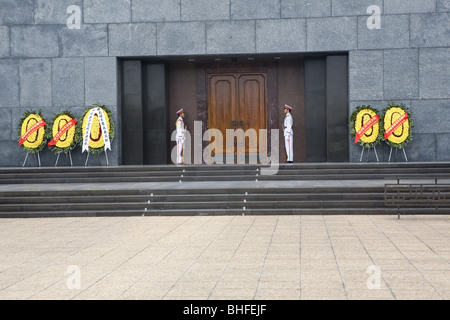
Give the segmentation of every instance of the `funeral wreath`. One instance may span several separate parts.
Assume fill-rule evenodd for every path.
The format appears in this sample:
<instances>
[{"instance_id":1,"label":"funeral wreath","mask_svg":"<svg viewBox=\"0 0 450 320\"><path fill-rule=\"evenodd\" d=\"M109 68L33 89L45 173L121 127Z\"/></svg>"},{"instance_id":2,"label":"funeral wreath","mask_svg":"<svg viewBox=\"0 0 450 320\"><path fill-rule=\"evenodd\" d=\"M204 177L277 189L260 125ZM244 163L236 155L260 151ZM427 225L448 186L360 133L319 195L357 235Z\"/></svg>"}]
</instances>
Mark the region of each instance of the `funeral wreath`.
<instances>
[{"instance_id":1,"label":"funeral wreath","mask_svg":"<svg viewBox=\"0 0 450 320\"><path fill-rule=\"evenodd\" d=\"M49 137L50 143L49 141L48 145L51 151L56 154L62 153L66 153L72 150L76 146L75 137L75 133L76 129L77 121L74 115L68 111L63 111L52 118L52 126L51 136Z\"/></svg>"},{"instance_id":2,"label":"funeral wreath","mask_svg":"<svg viewBox=\"0 0 450 320\"><path fill-rule=\"evenodd\" d=\"M75 141L82 145L82 152L87 151L92 154L100 153L111 148L111 142L114 137L114 126L111 111L103 105L95 104L90 108L86 108L78 123L82 123L78 127L77 125Z\"/></svg>"},{"instance_id":3,"label":"funeral wreath","mask_svg":"<svg viewBox=\"0 0 450 320\"><path fill-rule=\"evenodd\" d=\"M405 147L408 142L412 140L412 135L411 130L413 126L410 112L408 108L402 104L398 105L392 102L383 110L383 114L381 120L381 131L386 142L386 143L392 147L396 147L401 149Z\"/></svg>"},{"instance_id":4,"label":"funeral wreath","mask_svg":"<svg viewBox=\"0 0 450 320\"><path fill-rule=\"evenodd\" d=\"M18 143L23 149L25 151L29 153L36 153L42 150L46 143L46 139L48 135L48 127L46 122L42 115L42 111L40 109L39 112L33 111L26 111L22 116L19 123L18 136Z\"/></svg>"},{"instance_id":5,"label":"funeral wreath","mask_svg":"<svg viewBox=\"0 0 450 320\"><path fill-rule=\"evenodd\" d=\"M380 126L380 118L378 110L374 108L369 105L367 106L363 105L361 106L357 106L350 118L350 125L351 133L356 143L366 148L370 148L376 146L381 142L383 137L381 133Z\"/></svg>"}]
</instances>

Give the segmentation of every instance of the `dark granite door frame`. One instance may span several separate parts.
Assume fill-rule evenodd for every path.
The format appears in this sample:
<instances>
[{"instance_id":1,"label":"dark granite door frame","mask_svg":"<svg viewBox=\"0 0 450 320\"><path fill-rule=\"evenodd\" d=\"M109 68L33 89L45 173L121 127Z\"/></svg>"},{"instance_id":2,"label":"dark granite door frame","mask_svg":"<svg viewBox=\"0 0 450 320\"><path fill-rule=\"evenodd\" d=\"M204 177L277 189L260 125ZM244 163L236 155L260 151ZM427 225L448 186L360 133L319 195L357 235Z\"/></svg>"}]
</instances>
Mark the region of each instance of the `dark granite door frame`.
<instances>
[{"instance_id":1,"label":"dark granite door frame","mask_svg":"<svg viewBox=\"0 0 450 320\"><path fill-rule=\"evenodd\" d=\"M306 131L306 162L349 162L349 134L348 123L349 119L348 108L348 59L346 55L329 55L325 56L307 58L305 61L305 109Z\"/></svg>"},{"instance_id":2,"label":"dark granite door frame","mask_svg":"<svg viewBox=\"0 0 450 320\"><path fill-rule=\"evenodd\" d=\"M167 77L165 64L160 62L156 63L135 59L137 60L123 60L120 64L120 70L121 74L120 79L121 97L120 101L121 115L122 151L121 164L126 165L139 165L162 164L167 163L169 159L167 157L169 145L169 139L166 133L168 128L167 99Z\"/></svg>"}]
</instances>

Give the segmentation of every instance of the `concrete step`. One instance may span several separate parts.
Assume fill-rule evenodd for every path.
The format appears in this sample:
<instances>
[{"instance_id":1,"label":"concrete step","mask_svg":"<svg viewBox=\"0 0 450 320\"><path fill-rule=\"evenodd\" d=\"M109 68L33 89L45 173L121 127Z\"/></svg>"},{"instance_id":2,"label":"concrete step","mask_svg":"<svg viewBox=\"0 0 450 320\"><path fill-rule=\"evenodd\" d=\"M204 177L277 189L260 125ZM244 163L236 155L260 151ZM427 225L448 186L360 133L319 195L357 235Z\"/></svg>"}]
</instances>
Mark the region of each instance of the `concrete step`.
<instances>
[{"instance_id":1,"label":"concrete step","mask_svg":"<svg viewBox=\"0 0 450 320\"><path fill-rule=\"evenodd\" d=\"M20 168L0 168L0 184L5 186L0 193L0 217L40 217L158 215L230 215L253 214L396 214L398 209L386 207L384 203L384 182L396 179L437 179L450 178L450 163L419 164L415 163L361 164L347 163L343 164L303 164L281 165L276 175L261 175L262 166L255 165L237 165L147 166ZM437 210L428 208L405 210L409 213L444 213L450 208L450 204ZM17 186L8 189L8 184Z\"/></svg>"},{"instance_id":2,"label":"concrete step","mask_svg":"<svg viewBox=\"0 0 450 320\"><path fill-rule=\"evenodd\" d=\"M108 203L75 204L63 204L41 205L37 204L29 205L2 205L0 213L22 212L20 211L31 212L41 212L64 211L68 214L72 211L82 211L121 210L126 211L133 210L142 212L146 210L184 210L188 209L197 210L213 210L226 209L249 210L256 210L263 209L267 210L290 209L321 209L354 208L373 208L384 207L384 201L373 201L369 202L363 201L335 201L331 202L323 201L294 201L272 202L263 201L251 202L234 202L230 201L222 202L210 201L212 202L194 202L154 203L150 204L140 203L126 203L128 204L118 203L114 204Z\"/></svg>"},{"instance_id":3,"label":"concrete step","mask_svg":"<svg viewBox=\"0 0 450 320\"><path fill-rule=\"evenodd\" d=\"M195 209L173 210L149 210L145 211L137 210L97 210L75 211L68 213L65 211L41 212L20 212L2 213L0 217L5 218L33 218L56 217L91 217L114 216L195 216L218 215L373 215L397 215L397 209L393 208L348 208L326 209L310 209L297 208L295 209L280 209L276 210L270 209L251 209L247 210L229 209L216 209L212 210L208 209L204 210ZM445 208L435 209L428 208L426 209L407 209L402 211L401 215L426 214L435 214L439 215L446 214L450 214L450 209Z\"/></svg>"},{"instance_id":4,"label":"concrete step","mask_svg":"<svg viewBox=\"0 0 450 320\"><path fill-rule=\"evenodd\" d=\"M193 202L216 201L250 201L257 201L261 199L269 201L309 200L334 200L383 200L385 196L381 193L328 193L288 193L278 194L274 193L254 194L245 195L244 193L236 194L197 194L193 193L189 194L173 195L158 195L150 196L150 194L144 195L113 195L67 196L58 195L54 196L29 196L24 193L17 194L0 198L0 204L41 204L64 203L125 203L136 202L147 203L151 200L151 203L164 202Z\"/></svg>"},{"instance_id":5,"label":"concrete step","mask_svg":"<svg viewBox=\"0 0 450 320\"><path fill-rule=\"evenodd\" d=\"M355 208L362 207L373 208L382 207L384 203L383 188L368 188L369 190L354 187L340 188L323 187L319 190L315 188L280 188L222 189L196 189L128 190L65 190L57 192L53 191L11 191L3 193L0 198L0 216L7 216L12 214L26 216L34 212L39 215L45 213L49 215L59 212L67 216L109 211L113 212L119 210L126 212L164 211L173 212L177 210L189 212L193 210L205 211L242 210L269 210L276 211L281 213L296 209L322 209Z\"/></svg>"},{"instance_id":6,"label":"concrete step","mask_svg":"<svg viewBox=\"0 0 450 320\"><path fill-rule=\"evenodd\" d=\"M25 178L1 179L0 184L53 184L76 183L120 183L133 182L137 183L156 182L179 182L210 181L214 178L214 181L285 181L294 180L298 181L305 180L352 180L397 179L433 179L437 178L450 180L450 174L438 173L429 175L419 174L396 174L374 175L367 174L337 175L297 175L275 176L206 176L186 177L178 176L156 177L129 177L85 177L86 178L79 177L69 178L65 177L47 178Z\"/></svg>"},{"instance_id":7,"label":"concrete step","mask_svg":"<svg viewBox=\"0 0 450 320\"><path fill-rule=\"evenodd\" d=\"M162 209L167 208L171 209L196 208L240 208L244 206L248 208L281 208L290 207L294 208L341 207L351 207L365 205L371 207L384 203L384 196L381 192L373 193L329 193L325 191L321 193L287 193L277 194L277 192L272 193L246 194L242 192L237 194L223 193L215 194L213 190L202 193L192 190L184 194L146 195L123 195L57 196L30 196L23 192L13 195L0 197L0 212L31 211L53 211L64 210L68 211L90 209L121 209L125 210L134 209L152 208Z\"/></svg>"},{"instance_id":8,"label":"concrete step","mask_svg":"<svg viewBox=\"0 0 450 320\"><path fill-rule=\"evenodd\" d=\"M381 163L373 164L346 163L348 164L304 164L280 165L275 175L263 175L261 171L265 166L251 165L193 165L180 167L174 166L123 166L101 167L57 167L35 168L0 168L0 184L63 183L85 183L90 182L97 183L144 182L207 181L213 180L220 181L250 181L258 179L260 181L291 180L301 180L378 179L387 178L391 179L402 178L450 178L450 163L410 164Z\"/></svg>"},{"instance_id":9,"label":"concrete step","mask_svg":"<svg viewBox=\"0 0 450 320\"><path fill-rule=\"evenodd\" d=\"M311 208L342 208L365 207L371 208L384 206L384 200L370 201L370 202L363 200L357 201L339 200L325 201L321 200L311 201L303 201L289 200L287 201L219 201L197 202L161 202L151 203L146 206L149 210L155 209L166 210L198 209L248 209L291 209L302 208L306 209Z\"/></svg>"}]
</instances>

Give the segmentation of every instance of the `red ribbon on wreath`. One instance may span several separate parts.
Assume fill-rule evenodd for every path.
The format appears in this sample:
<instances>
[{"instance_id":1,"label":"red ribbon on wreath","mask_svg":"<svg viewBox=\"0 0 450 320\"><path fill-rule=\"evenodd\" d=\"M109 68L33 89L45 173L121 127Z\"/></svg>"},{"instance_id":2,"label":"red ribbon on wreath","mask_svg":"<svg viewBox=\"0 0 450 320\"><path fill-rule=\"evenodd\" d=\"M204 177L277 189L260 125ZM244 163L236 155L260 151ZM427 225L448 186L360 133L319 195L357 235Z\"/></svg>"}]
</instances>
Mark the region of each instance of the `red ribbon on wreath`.
<instances>
[{"instance_id":1,"label":"red ribbon on wreath","mask_svg":"<svg viewBox=\"0 0 450 320\"><path fill-rule=\"evenodd\" d=\"M66 123L58 132L52 140L48 143L48 146L52 146L56 144L59 140L62 135L66 132L73 126L77 123L77 121L76 119L72 119L72 120Z\"/></svg>"},{"instance_id":2,"label":"red ribbon on wreath","mask_svg":"<svg viewBox=\"0 0 450 320\"><path fill-rule=\"evenodd\" d=\"M406 112L400 117L386 130L384 135L385 139L388 139L391 134L406 121L409 117L407 113Z\"/></svg>"},{"instance_id":3,"label":"red ribbon on wreath","mask_svg":"<svg viewBox=\"0 0 450 320\"><path fill-rule=\"evenodd\" d=\"M379 121L380 119L379 115L375 115L375 116L365 123L357 133L355 137L355 143L357 143L364 133Z\"/></svg>"},{"instance_id":4,"label":"red ribbon on wreath","mask_svg":"<svg viewBox=\"0 0 450 320\"><path fill-rule=\"evenodd\" d=\"M19 145L22 145L28 138L28 137L36 131L38 130L45 125L47 125L44 120L41 120L29 128L24 135L20 138L19 143Z\"/></svg>"}]
</instances>

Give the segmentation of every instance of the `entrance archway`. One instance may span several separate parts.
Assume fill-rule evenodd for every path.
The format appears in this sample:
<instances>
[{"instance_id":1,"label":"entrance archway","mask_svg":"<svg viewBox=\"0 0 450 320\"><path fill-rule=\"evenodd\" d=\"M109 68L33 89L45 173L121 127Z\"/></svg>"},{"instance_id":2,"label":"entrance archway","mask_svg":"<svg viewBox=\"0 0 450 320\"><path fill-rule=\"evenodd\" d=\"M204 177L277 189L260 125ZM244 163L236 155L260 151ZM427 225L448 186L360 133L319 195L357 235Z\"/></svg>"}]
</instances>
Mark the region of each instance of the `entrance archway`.
<instances>
[{"instance_id":1,"label":"entrance archway","mask_svg":"<svg viewBox=\"0 0 450 320\"><path fill-rule=\"evenodd\" d=\"M294 162L347 162L349 145L348 130L348 63L346 54L328 55L311 54L307 55L292 54L277 56L257 55L253 57L223 57L219 59L210 56L141 58L120 61L121 83L120 93L121 101L122 164L171 164L171 151L175 146L170 134L175 130L176 112L180 107L184 108L186 116L185 121L191 131L194 127L194 121L202 122L202 133L213 127L223 132L229 129L255 130L268 129L266 144L258 136L258 148L267 146L267 155L271 153L271 129L279 129L280 162L284 160L283 109L284 103L293 106L294 130ZM194 144L203 151L211 141L192 141L191 154L194 150ZM246 139L244 151L247 155L256 151ZM239 147L234 145L229 146L235 154Z\"/></svg>"}]
</instances>

